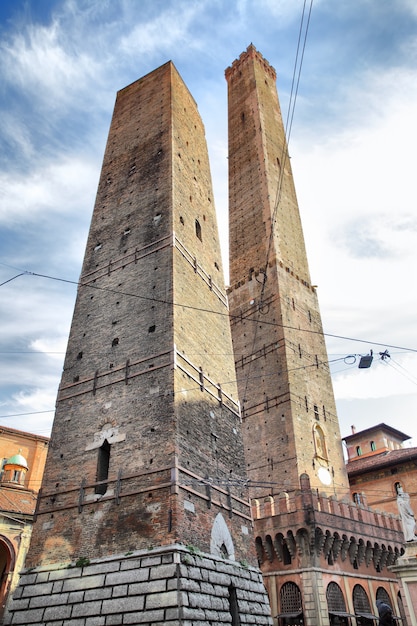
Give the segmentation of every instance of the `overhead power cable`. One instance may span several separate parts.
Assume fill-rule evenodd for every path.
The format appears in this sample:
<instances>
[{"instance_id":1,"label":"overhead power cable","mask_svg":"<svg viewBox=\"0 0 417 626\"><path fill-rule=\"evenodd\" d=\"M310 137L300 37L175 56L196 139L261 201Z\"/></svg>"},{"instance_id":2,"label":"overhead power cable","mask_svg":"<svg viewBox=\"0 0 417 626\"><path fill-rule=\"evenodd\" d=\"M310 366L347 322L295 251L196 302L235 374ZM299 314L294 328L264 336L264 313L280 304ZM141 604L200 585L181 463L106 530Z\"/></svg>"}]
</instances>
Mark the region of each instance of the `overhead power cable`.
<instances>
[{"instance_id":1,"label":"overhead power cable","mask_svg":"<svg viewBox=\"0 0 417 626\"><path fill-rule=\"evenodd\" d=\"M7 280L2 283L0 283L0 287L5 285L6 284L11 282L17 278L19 278L19 277L27 274L29 272L22 272L18 274Z\"/></svg>"},{"instance_id":2,"label":"overhead power cable","mask_svg":"<svg viewBox=\"0 0 417 626\"><path fill-rule=\"evenodd\" d=\"M279 175L273 212L271 222L271 226L268 244L265 266L261 288L260 303L257 316L258 320L264 308L263 303L267 278L267 270L273 242L274 231L278 207L280 203L286 160L288 159L288 146L292 125L300 78L311 13L313 0L310 0L310 9L306 27L304 31L304 37L303 44L301 44L306 7L306 0L304 0L294 65L290 97L281 153ZM252 343L252 353L256 343L258 326L256 326ZM243 404L246 398L248 383L246 381L242 401ZM248 376L250 376L251 365L248 371ZM302 49L301 56L299 50Z\"/></svg>"},{"instance_id":3,"label":"overhead power cable","mask_svg":"<svg viewBox=\"0 0 417 626\"><path fill-rule=\"evenodd\" d=\"M317 368L323 365L327 365L342 361L346 362L346 357L341 357L330 361L326 360L315 361L286 370L292 372L309 369ZM13 417L27 416L48 413L55 413L54 409L41 411L36 411L25 413L21 413L0 415L0 419L7 419ZM276 371L270 374L263 373L256 376L250 376L250 382L259 379L264 379L276 375ZM220 386L224 389L231 384L237 384L239 381L239 377L235 379L219 382ZM301 404L305 403L305 398L297 395L293 391L288 401L295 401L295 398ZM337 419L337 415L327 408L326 413L329 418ZM360 355L349 355L349 357L354 357L355 361L345 368L345 370L352 369L352 367L356 362L356 357L360 357ZM165 391L159 394L153 395L154 399L166 397ZM187 391L196 391L201 389L200 385L195 385L197 386L188 388ZM177 394L182 395L183 389L177 392L173 392L173 395ZM247 377L244 378L247 382Z\"/></svg>"},{"instance_id":4,"label":"overhead power cable","mask_svg":"<svg viewBox=\"0 0 417 626\"><path fill-rule=\"evenodd\" d=\"M220 486L220 485L231 486L246 488L257 488L270 489L269 494L274 493L274 497L283 491L289 494L300 491L300 485L287 484L284 490L282 483L275 480L258 482L249 478L233 478L212 476L207 478L198 478L181 481L179 483L186 486L193 484ZM367 501L371 498L381 497L380 502L395 501L397 496L394 494L389 494L385 488L374 487L370 489L366 488L360 490L358 486L350 485L350 491L359 494L360 496L364 495ZM56 487L56 479L48 480L44 473L44 479L30 480L32 487L41 486L45 489L51 487L53 492L60 491ZM333 482L331 487L332 495L345 499L346 495L346 485L337 482ZM65 491L69 490L73 490L81 487L81 480L74 479L66 484ZM374 509L379 508L376 503L372 504L367 503L367 508ZM416 491L407 491L412 498L417 495ZM320 498L322 490L312 489ZM257 468L258 469L268 468L268 464ZM349 501L354 504L353 498Z\"/></svg>"},{"instance_id":5,"label":"overhead power cable","mask_svg":"<svg viewBox=\"0 0 417 626\"><path fill-rule=\"evenodd\" d=\"M233 320L244 320L250 322L259 323L259 318L237 315L232 315L228 312L216 311L209 309L166 300L118 290L91 284L85 284L81 282L31 271L22 271L19 275L15 276L12 280L20 276L30 276L37 277L73 285L79 287L83 287L115 294L117 295L135 298L152 302L170 305L221 316L225 316ZM417 353L417 348L406 347L381 341L374 341L367 339L363 339L316 330L308 328L301 328L269 321L262 319L262 324L313 334L318 334L327 337L393 349L408 352ZM11 281L5 281L5 284ZM0 263L1 266L6 264Z\"/></svg>"}]
</instances>

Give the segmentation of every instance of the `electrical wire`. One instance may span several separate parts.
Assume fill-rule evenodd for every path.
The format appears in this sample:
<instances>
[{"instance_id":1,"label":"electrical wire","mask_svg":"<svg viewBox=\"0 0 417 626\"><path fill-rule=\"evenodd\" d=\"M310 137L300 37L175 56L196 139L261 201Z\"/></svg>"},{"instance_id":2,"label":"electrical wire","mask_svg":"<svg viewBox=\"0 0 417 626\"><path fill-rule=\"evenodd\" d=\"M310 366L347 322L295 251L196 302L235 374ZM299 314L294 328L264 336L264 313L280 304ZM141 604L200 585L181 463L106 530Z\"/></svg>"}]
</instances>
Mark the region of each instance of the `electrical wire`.
<instances>
[{"instance_id":1,"label":"electrical wire","mask_svg":"<svg viewBox=\"0 0 417 626\"><path fill-rule=\"evenodd\" d=\"M49 409L51 410L35 411L29 412L19 413L4 415L0 415L0 418L15 417L25 416L41 414L49 413L53 413L56 411L53 409Z\"/></svg>"},{"instance_id":2,"label":"electrical wire","mask_svg":"<svg viewBox=\"0 0 417 626\"><path fill-rule=\"evenodd\" d=\"M26 274L28 272L23 272L21 273L20 273L7 280L2 283L0 283L0 287L5 285L11 282L17 278Z\"/></svg>"},{"instance_id":3,"label":"electrical wire","mask_svg":"<svg viewBox=\"0 0 417 626\"><path fill-rule=\"evenodd\" d=\"M288 372L293 372L299 370L311 368L316 368L321 365L326 365L342 361L346 358L344 357L343 357L329 361L321 361L299 366L299 367L286 370ZM55 413L54 409L49 410L36 411L25 413L20 413L0 415L0 419L7 419L14 417L26 416L50 413ZM288 401L294 403L296 398L299 405L304 407L305 398L297 395L293 391ZM257 376L252 376L250 380L252 382L259 379L265 379L276 375L276 372L269 374L262 373ZM224 389L231 384L235 385L239 382L239 378L222 382L219 385ZM327 420L338 419L337 414L330 410L329 407L326 407ZM197 384L195 387L191 386L186 390L191 392L199 390L201 387ZM165 392L153 396L154 399L166 397ZM173 395L180 395L184 392L182 391L173 392ZM249 410L252 406L248 406L245 410ZM360 355L349 355L351 356L360 357ZM351 370L354 364L353 362L350 368Z\"/></svg>"},{"instance_id":4,"label":"electrical wire","mask_svg":"<svg viewBox=\"0 0 417 626\"><path fill-rule=\"evenodd\" d=\"M417 378L415 377L399 363L391 358L388 362L385 361L387 365L388 366L392 368L408 380L415 385L417 385Z\"/></svg>"},{"instance_id":5,"label":"electrical wire","mask_svg":"<svg viewBox=\"0 0 417 626\"><path fill-rule=\"evenodd\" d=\"M164 304L216 315L228 317L230 319L239 321L243 320L255 323L259 323L259 318L253 318L249 316L233 315L228 312L217 311L210 309L175 302L171 301L118 290L91 284L85 284L81 282L27 270L21 272L20 276L32 276L73 285L79 288L81 287L93 289L122 296L130 297L155 303ZM321 335L327 337L393 349L408 352L417 353L417 348L406 347L388 343L334 334L308 328L301 328L269 321L262 319L262 324L277 327L313 334ZM0 266L5 264L0 262Z\"/></svg>"},{"instance_id":6,"label":"electrical wire","mask_svg":"<svg viewBox=\"0 0 417 626\"><path fill-rule=\"evenodd\" d=\"M288 157L288 145L289 139L286 140L287 133L291 130L301 71L311 12L313 0L311 0L309 16L306 30L304 38L303 50L298 71L298 77L296 78L301 39L302 35L306 4L306 0L304 0L302 15L301 19L295 59L286 125L284 132L283 143L281 153L279 176L272 218L265 265L260 296L260 303L257 314L257 324L258 324L260 316L264 309L263 303L267 278L267 270L272 247L276 218L278 207L280 202L286 161ZM256 326L252 343L252 353L256 343L258 326ZM247 393L248 383L245 383L242 404L245 402ZM249 377L251 366L250 365L248 371ZM295 82L297 86L295 90Z\"/></svg>"},{"instance_id":7,"label":"electrical wire","mask_svg":"<svg viewBox=\"0 0 417 626\"><path fill-rule=\"evenodd\" d=\"M333 361L323 361L316 363L316 362L286 370L287 372L291 372L309 368L316 368L321 365L342 360L343 359L336 359ZM12 417L24 416L48 413L55 412L52 408L51 410L35 411L24 413L19 413L3 415L0 415L0 419L4 419ZM239 378L219 383L224 390L227 386L233 384L233 385L238 384ZM265 374L265 373L252 377L251 382L260 378L265 379L276 375L276 372L269 374ZM201 389L200 385L196 385L195 387L191 386L186 391L195 391ZM157 394L152 397L159 398L166 397L166 393L162 392L161 394ZM181 390L173 393L173 395L180 395L184 392Z\"/></svg>"},{"instance_id":8,"label":"electrical wire","mask_svg":"<svg viewBox=\"0 0 417 626\"><path fill-rule=\"evenodd\" d=\"M287 484L284 490L282 481L270 480L260 483L249 478L244 478L240 479L232 478L230 484L234 486L250 487L259 485L259 487L270 488L269 494L273 493L276 487L279 492L284 491L289 494L295 492L299 492L300 488L299 484ZM366 500L379 498L381 502L392 501L396 499L396 493L389 494L386 487L368 489L365 485L355 485L351 484L347 490L355 493L364 494ZM332 494L344 498L346 493L346 485L333 480L332 485L328 487ZM45 488L52 487L56 490L56 479L48 480L44 475L44 479L30 480L31 485ZM213 476L206 479L195 479L193 484L211 484L213 485L222 484L228 485L228 478L217 479ZM66 481L66 487L64 491L80 488L82 482L74 480L72 481ZM417 496L417 492L414 489L407 492L411 497ZM266 464L255 468L261 470L271 468ZM367 504L368 508L373 508L377 504ZM109 479L109 482L114 482L116 479ZM274 496L278 496L278 492L275 492ZM192 483L192 480L186 483L188 484ZM312 490L317 491L314 487ZM361 491L360 487L364 487Z\"/></svg>"}]
</instances>

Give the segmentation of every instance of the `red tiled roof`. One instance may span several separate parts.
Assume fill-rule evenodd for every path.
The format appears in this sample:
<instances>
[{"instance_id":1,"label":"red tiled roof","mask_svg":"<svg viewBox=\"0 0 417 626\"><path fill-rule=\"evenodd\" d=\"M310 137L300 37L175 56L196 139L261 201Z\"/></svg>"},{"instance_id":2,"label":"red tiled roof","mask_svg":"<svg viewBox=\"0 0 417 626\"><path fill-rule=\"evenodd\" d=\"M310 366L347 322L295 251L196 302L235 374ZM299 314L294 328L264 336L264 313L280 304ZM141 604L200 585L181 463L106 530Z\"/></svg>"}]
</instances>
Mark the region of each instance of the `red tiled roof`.
<instances>
[{"instance_id":1,"label":"red tiled roof","mask_svg":"<svg viewBox=\"0 0 417 626\"><path fill-rule=\"evenodd\" d=\"M0 514L3 512L28 515L33 515L36 507L36 497L33 492L26 490L22 490L4 487L0 487Z\"/></svg>"},{"instance_id":2,"label":"red tiled roof","mask_svg":"<svg viewBox=\"0 0 417 626\"><path fill-rule=\"evenodd\" d=\"M386 433L390 434L402 441L408 440L412 437L384 423L381 423L370 427L350 434L341 438L348 443L352 440L363 438L365 435L369 435L377 431L382 431Z\"/></svg>"},{"instance_id":3,"label":"red tiled roof","mask_svg":"<svg viewBox=\"0 0 417 626\"><path fill-rule=\"evenodd\" d=\"M23 431L9 427L3 426L3 424L0 428L0 435L4 433L6 434L17 435L20 437L25 437L34 440L49 442L50 438L48 437Z\"/></svg>"},{"instance_id":4,"label":"red tiled roof","mask_svg":"<svg viewBox=\"0 0 417 626\"><path fill-rule=\"evenodd\" d=\"M364 457L357 457L346 464L347 472L349 477L378 470L386 467L397 466L400 464L415 460L417 461L417 447L409 448L392 450L378 454L371 455Z\"/></svg>"}]
</instances>

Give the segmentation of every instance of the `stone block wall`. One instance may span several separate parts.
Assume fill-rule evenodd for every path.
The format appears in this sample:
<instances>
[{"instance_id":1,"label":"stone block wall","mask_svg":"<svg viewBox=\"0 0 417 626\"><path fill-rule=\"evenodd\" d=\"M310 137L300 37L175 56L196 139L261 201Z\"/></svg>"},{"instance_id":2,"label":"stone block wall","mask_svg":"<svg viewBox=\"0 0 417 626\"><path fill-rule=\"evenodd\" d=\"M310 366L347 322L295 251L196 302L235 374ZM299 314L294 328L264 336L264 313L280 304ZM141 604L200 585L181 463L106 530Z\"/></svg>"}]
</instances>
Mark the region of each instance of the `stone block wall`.
<instances>
[{"instance_id":1,"label":"stone block wall","mask_svg":"<svg viewBox=\"0 0 417 626\"><path fill-rule=\"evenodd\" d=\"M117 557L99 559L64 567L57 565L28 570L22 574L21 581L4 623L8 625L55 626L105 626L134 625L148 626L158 624L192 626L203 623L230 624L235 623L233 613L236 609L241 624L272 624L266 591L259 570L236 562L223 560L197 551L191 547L175 545L150 551L142 551ZM238 604L233 605L233 596Z\"/></svg>"}]
</instances>

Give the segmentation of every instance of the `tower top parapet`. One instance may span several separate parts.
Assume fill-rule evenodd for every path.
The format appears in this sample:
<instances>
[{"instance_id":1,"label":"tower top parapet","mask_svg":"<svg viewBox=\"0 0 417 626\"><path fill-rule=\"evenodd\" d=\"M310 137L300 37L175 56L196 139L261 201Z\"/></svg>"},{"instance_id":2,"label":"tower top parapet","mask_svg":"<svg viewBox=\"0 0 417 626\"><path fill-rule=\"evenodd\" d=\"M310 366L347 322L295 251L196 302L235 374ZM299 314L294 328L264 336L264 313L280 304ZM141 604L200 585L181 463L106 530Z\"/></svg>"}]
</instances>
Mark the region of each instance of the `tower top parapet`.
<instances>
[{"instance_id":1,"label":"tower top parapet","mask_svg":"<svg viewBox=\"0 0 417 626\"><path fill-rule=\"evenodd\" d=\"M276 71L255 47L252 43L251 43L244 52L241 53L238 59L234 60L231 66L228 67L225 71L225 76L227 81L238 71L240 67L250 59L257 59L259 63L263 66L264 70L270 75L273 80L276 80Z\"/></svg>"}]
</instances>

